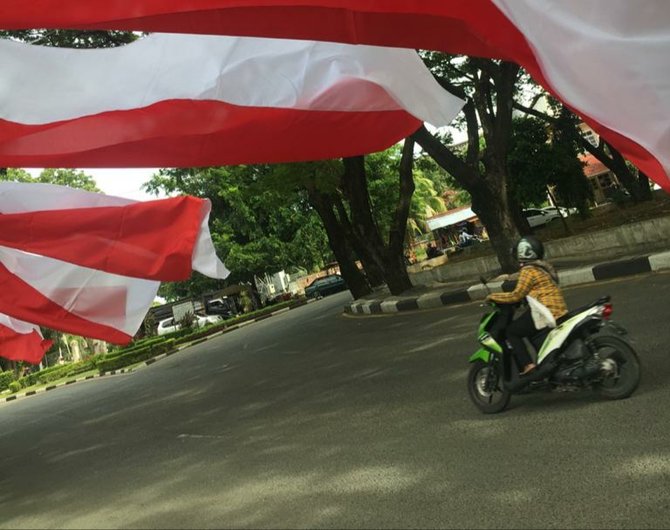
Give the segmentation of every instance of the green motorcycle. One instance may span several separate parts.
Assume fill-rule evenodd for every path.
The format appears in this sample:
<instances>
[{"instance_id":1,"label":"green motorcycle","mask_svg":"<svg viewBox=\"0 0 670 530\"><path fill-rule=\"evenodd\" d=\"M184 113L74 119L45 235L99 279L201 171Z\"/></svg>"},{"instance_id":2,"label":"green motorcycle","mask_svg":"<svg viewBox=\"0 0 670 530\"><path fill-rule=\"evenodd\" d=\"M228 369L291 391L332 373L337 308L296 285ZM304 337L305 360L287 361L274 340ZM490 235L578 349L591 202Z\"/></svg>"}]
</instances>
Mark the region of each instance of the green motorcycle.
<instances>
[{"instance_id":1,"label":"green motorcycle","mask_svg":"<svg viewBox=\"0 0 670 530\"><path fill-rule=\"evenodd\" d=\"M536 368L528 375L520 376L514 357L505 345L505 330L519 304L499 304L488 302L492 310L482 317L479 326L478 338L481 348L469 358L471 365L468 377L468 390L473 403L484 413L499 413L507 407L513 394L530 392L538 390L568 390L593 389L606 399L622 399L631 395L639 385L641 369L637 353L626 338L627 330L609 319L613 309L608 295L590 304L570 312L559 320L555 328L540 330L530 341L537 353Z\"/></svg>"}]
</instances>

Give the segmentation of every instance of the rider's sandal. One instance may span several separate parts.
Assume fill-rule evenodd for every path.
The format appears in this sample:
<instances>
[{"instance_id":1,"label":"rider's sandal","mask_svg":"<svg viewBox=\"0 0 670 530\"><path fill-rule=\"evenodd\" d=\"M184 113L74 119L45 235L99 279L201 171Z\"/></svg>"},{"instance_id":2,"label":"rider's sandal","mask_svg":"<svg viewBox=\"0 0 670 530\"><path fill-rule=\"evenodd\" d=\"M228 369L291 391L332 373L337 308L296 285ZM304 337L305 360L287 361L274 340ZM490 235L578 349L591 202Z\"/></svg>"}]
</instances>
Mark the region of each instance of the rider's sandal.
<instances>
[{"instance_id":1,"label":"rider's sandal","mask_svg":"<svg viewBox=\"0 0 670 530\"><path fill-rule=\"evenodd\" d=\"M526 366L522 372L520 372L520 375L523 376L527 375L533 372L536 368L536 364L535 363L531 363L527 365Z\"/></svg>"}]
</instances>

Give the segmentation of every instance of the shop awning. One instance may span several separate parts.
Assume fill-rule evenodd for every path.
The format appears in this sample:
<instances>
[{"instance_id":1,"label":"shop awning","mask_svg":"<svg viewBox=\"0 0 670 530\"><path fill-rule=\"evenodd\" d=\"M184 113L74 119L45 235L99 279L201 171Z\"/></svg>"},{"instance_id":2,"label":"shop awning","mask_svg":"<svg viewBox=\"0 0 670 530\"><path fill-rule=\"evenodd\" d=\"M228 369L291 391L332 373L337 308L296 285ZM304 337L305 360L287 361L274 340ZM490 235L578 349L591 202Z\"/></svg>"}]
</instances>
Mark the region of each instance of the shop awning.
<instances>
[{"instance_id":1,"label":"shop awning","mask_svg":"<svg viewBox=\"0 0 670 530\"><path fill-rule=\"evenodd\" d=\"M431 231L442 228L454 225L477 217L470 207L462 207L447 211L427 219L427 223Z\"/></svg>"}]
</instances>

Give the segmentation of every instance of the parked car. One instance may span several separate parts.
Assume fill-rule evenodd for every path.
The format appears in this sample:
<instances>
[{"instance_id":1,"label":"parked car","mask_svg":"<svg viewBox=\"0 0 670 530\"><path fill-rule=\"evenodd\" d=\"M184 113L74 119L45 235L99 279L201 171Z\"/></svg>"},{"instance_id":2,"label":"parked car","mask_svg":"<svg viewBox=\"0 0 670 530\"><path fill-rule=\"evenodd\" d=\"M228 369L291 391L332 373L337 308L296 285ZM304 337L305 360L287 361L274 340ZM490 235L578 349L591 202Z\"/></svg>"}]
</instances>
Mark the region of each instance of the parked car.
<instances>
[{"instance_id":1,"label":"parked car","mask_svg":"<svg viewBox=\"0 0 670 530\"><path fill-rule=\"evenodd\" d=\"M165 335L179 330L180 328L174 318L169 318L160 321L157 328L157 335ZM202 328L208 325L217 323L223 320L221 316L217 315L206 315L196 314L196 324L198 328Z\"/></svg>"},{"instance_id":2,"label":"parked car","mask_svg":"<svg viewBox=\"0 0 670 530\"><path fill-rule=\"evenodd\" d=\"M315 279L310 285L305 288L305 295L309 298L317 298L343 291L348 289L346 283L342 277L338 274L335 274Z\"/></svg>"},{"instance_id":3,"label":"parked car","mask_svg":"<svg viewBox=\"0 0 670 530\"><path fill-rule=\"evenodd\" d=\"M237 313L235 305L232 299L226 296L214 299L207 301L205 305L207 313L211 315L219 315L225 318L230 318L236 315Z\"/></svg>"},{"instance_id":4,"label":"parked car","mask_svg":"<svg viewBox=\"0 0 670 530\"><path fill-rule=\"evenodd\" d=\"M542 208L543 211L547 211L549 213L558 214L560 209L560 214L564 217L571 215L578 212L578 208L571 208L551 206Z\"/></svg>"},{"instance_id":5,"label":"parked car","mask_svg":"<svg viewBox=\"0 0 670 530\"><path fill-rule=\"evenodd\" d=\"M531 228L543 226L560 217L560 215L557 211L551 212L546 211L542 209L524 209L523 212L524 217L526 218Z\"/></svg>"}]
</instances>

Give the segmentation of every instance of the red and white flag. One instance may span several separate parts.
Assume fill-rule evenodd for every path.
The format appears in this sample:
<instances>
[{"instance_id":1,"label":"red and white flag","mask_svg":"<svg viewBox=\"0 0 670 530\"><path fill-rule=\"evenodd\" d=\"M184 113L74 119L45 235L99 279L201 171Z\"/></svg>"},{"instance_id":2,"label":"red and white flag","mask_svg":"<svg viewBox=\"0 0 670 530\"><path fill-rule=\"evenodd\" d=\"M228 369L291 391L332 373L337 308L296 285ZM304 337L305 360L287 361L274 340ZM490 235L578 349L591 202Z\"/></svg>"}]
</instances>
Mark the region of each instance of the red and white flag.
<instances>
[{"instance_id":1,"label":"red and white flag","mask_svg":"<svg viewBox=\"0 0 670 530\"><path fill-rule=\"evenodd\" d=\"M24 361L34 364L39 364L44 355L52 345L53 341L48 339L44 339L38 326L24 322L6 315L0 313L0 357L16 361Z\"/></svg>"},{"instance_id":2,"label":"red and white flag","mask_svg":"<svg viewBox=\"0 0 670 530\"><path fill-rule=\"evenodd\" d=\"M111 2L107 0L3 0L0 10L0 28L50 28L114 29L275 37L435 50L511 60L524 66L534 78L576 111L599 133L666 190L670 190L670 82L667 65L670 52L670 3L666 0L390 0L182 0L135 0L131 2ZM256 161L277 157L272 145L256 142ZM389 77L410 76L381 63L378 68L387 70ZM365 143L360 147L371 150L375 147ZM8 92L4 99L10 102L12 94ZM274 126L274 122L266 118L267 125Z\"/></svg>"},{"instance_id":3,"label":"red and white flag","mask_svg":"<svg viewBox=\"0 0 670 530\"><path fill-rule=\"evenodd\" d=\"M290 40L193 35L155 34L120 48L85 50L42 47L4 40L0 42L2 72L0 116L0 167L176 167L307 160L356 155L384 149L415 131L424 120L438 126L450 123L464 102L442 90L414 50Z\"/></svg>"},{"instance_id":4,"label":"red and white flag","mask_svg":"<svg viewBox=\"0 0 670 530\"><path fill-rule=\"evenodd\" d=\"M22 320L67 332L121 344L129 342L138 329L154 299L161 280L186 280L194 269L214 278L224 278L229 272L216 256L207 224L211 205L208 200L185 197L139 202L52 185L3 182L0 186L0 272L0 312Z\"/></svg>"}]
</instances>

